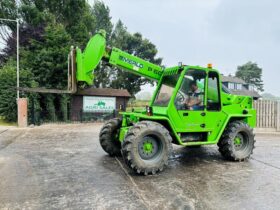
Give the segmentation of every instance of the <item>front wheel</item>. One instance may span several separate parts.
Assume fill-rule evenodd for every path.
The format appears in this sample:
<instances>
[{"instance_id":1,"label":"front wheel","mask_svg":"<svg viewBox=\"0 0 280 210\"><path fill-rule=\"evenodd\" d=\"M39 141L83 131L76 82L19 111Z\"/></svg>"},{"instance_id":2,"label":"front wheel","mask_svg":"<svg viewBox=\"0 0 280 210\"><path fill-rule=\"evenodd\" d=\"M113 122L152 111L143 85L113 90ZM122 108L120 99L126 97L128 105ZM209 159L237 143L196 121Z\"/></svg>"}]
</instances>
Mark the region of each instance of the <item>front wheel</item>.
<instances>
[{"instance_id":1,"label":"front wheel","mask_svg":"<svg viewBox=\"0 0 280 210\"><path fill-rule=\"evenodd\" d=\"M160 171L162 171L165 166L167 166L169 154L171 153L172 148L171 144L172 140L168 130L163 126L156 122L146 121L142 121L137 123L132 127L128 131L122 144L122 154L125 161L128 166L137 173L146 175L151 174L155 174Z\"/></svg>"},{"instance_id":2,"label":"front wheel","mask_svg":"<svg viewBox=\"0 0 280 210\"><path fill-rule=\"evenodd\" d=\"M114 118L105 123L100 132L99 137L100 144L104 151L108 153L111 156L120 156L121 154L121 144L119 140L118 139L119 134L119 130L121 126L121 119L117 118Z\"/></svg>"},{"instance_id":3,"label":"front wheel","mask_svg":"<svg viewBox=\"0 0 280 210\"><path fill-rule=\"evenodd\" d=\"M218 144L220 153L222 154L222 156L229 160L238 161L243 161L249 158L250 156L253 152L255 140L254 139L254 135L252 129L245 122L241 121L234 121L230 123L229 124L225 130Z\"/></svg>"}]
</instances>

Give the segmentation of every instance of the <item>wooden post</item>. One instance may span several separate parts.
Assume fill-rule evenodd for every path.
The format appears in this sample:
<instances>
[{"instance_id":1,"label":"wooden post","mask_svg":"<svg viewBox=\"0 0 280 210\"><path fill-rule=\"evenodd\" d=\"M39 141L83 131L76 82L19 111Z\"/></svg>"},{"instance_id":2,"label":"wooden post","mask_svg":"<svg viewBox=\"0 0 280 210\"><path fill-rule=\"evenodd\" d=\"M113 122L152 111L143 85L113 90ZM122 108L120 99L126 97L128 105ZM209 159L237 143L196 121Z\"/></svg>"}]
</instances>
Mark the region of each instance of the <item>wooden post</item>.
<instances>
[{"instance_id":1,"label":"wooden post","mask_svg":"<svg viewBox=\"0 0 280 210\"><path fill-rule=\"evenodd\" d=\"M259 105L258 101L254 101L254 107L256 110L256 127L259 127L259 115L258 111L259 109Z\"/></svg>"},{"instance_id":2,"label":"wooden post","mask_svg":"<svg viewBox=\"0 0 280 210\"><path fill-rule=\"evenodd\" d=\"M271 123L272 119L271 121L272 113L271 104L272 104L270 100L268 102L268 127L271 128L272 127Z\"/></svg>"},{"instance_id":3,"label":"wooden post","mask_svg":"<svg viewBox=\"0 0 280 210\"><path fill-rule=\"evenodd\" d=\"M277 129L277 117L278 119L277 114L277 101L274 101L273 104L273 127Z\"/></svg>"},{"instance_id":4,"label":"wooden post","mask_svg":"<svg viewBox=\"0 0 280 210\"><path fill-rule=\"evenodd\" d=\"M260 105L261 101L256 101L256 103L255 101L256 105L255 109L256 107L257 117L257 127L262 127L260 126L261 124L260 120L261 122L260 111Z\"/></svg>"},{"instance_id":5,"label":"wooden post","mask_svg":"<svg viewBox=\"0 0 280 210\"><path fill-rule=\"evenodd\" d=\"M264 101L260 101L260 109L259 113L260 117L260 127L263 128L264 126L264 113L263 115L264 111Z\"/></svg>"},{"instance_id":6,"label":"wooden post","mask_svg":"<svg viewBox=\"0 0 280 210\"><path fill-rule=\"evenodd\" d=\"M266 113L265 111L266 115L265 114L266 117L266 128L270 127L269 126L269 102L270 101L266 100Z\"/></svg>"},{"instance_id":7,"label":"wooden post","mask_svg":"<svg viewBox=\"0 0 280 210\"><path fill-rule=\"evenodd\" d=\"M277 104L277 116L276 114L277 118L277 121L276 130L280 132L280 101L278 101Z\"/></svg>"}]
</instances>

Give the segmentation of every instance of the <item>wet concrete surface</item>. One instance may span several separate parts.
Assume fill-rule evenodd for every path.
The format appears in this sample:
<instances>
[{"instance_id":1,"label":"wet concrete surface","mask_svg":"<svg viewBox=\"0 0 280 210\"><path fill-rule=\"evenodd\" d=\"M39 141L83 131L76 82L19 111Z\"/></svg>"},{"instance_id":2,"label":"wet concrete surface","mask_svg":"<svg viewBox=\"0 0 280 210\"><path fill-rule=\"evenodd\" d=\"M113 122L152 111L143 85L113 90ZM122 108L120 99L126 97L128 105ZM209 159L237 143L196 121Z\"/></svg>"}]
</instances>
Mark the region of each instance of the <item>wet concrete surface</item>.
<instances>
[{"instance_id":1,"label":"wet concrete surface","mask_svg":"<svg viewBox=\"0 0 280 210\"><path fill-rule=\"evenodd\" d=\"M250 160L246 162L229 162L222 159L215 146L196 148L186 148L174 146L174 153L169 161L169 167L159 174L151 176L139 176L132 173L126 166L121 158L111 158L99 147L98 134L102 124L73 124L71 125L44 125L39 127L22 129L0 127L0 209L280 209L280 135L256 135L256 148Z\"/></svg>"}]
</instances>

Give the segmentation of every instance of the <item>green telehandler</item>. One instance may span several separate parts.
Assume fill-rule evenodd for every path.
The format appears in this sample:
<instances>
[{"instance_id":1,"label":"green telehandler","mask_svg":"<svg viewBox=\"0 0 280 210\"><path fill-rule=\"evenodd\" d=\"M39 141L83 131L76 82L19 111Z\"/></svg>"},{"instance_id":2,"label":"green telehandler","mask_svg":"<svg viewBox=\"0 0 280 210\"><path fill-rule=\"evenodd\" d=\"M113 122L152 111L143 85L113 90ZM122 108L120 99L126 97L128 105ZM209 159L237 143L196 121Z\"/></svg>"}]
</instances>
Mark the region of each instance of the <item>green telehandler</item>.
<instances>
[{"instance_id":1,"label":"green telehandler","mask_svg":"<svg viewBox=\"0 0 280 210\"><path fill-rule=\"evenodd\" d=\"M186 65L180 65L168 68L164 68L127 53L117 48L106 48L105 31L101 31L91 38L83 53L78 47L72 48L69 58L69 91L75 92L78 86L93 85L94 70L101 60L109 65L118 67L134 74L156 81L157 86L149 105L145 110L134 110L130 112L121 112L122 117L109 120L101 129L99 136L101 147L111 156L117 156L122 155L127 166L137 173L145 175L154 174L163 170L168 163L168 158L172 151L172 144L187 146L196 146L217 144L221 155L226 159L234 161L243 161L249 158L253 151L255 142L253 132L256 122L256 112L253 106L253 97L233 95L222 85L219 72L210 65L205 67Z\"/></svg>"}]
</instances>

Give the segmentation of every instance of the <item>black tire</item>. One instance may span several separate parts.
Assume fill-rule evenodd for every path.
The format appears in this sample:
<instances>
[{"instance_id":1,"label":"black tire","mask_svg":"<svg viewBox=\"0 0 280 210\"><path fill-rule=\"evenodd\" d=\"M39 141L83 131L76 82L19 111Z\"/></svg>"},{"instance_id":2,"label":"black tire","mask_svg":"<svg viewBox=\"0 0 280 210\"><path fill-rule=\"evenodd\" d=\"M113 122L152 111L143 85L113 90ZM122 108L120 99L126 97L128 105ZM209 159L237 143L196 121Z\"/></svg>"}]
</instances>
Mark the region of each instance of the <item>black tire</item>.
<instances>
[{"instance_id":1,"label":"black tire","mask_svg":"<svg viewBox=\"0 0 280 210\"><path fill-rule=\"evenodd\" d=\"M168 158L171 153L172 149L172 144L171 146L172 139L167 129L159 123L150 121L142 121L137 123L132 127L128 131L122 144L122 153L124 160L130 169L131 168L135 173L147 175L150 174L156 174L157 172L162 171L164 167L168 165Z\"/></svg>"},{"instance_id":2,"label":"black tire","mask_svg":"<svg viewBox=\"0 0 280 210\"><path fill-rule=\"evenodd\" d=\"M99 137L100 144L104 151L108 153L111 156L120 156L121 154L121 144L119 140L118 139L119 130L121 126L121 119L117 118L114 118L105 123L100 132Z\"/></svg>"},{"instance_id":3,"label":"black tire","mask_svg":"<svg viewBox=\"0 0 280 210\"><path fill-rule=\"evenodd\" d=\"M225 130L218 144L219 150L223 157L229 160L236 161L243 161L249 158L250 156L253 152L255 140L254 139L253 129L249 127L249 125L242 121L234 121L230 123L229 124Z\"/></svg>"}]
</instances>

